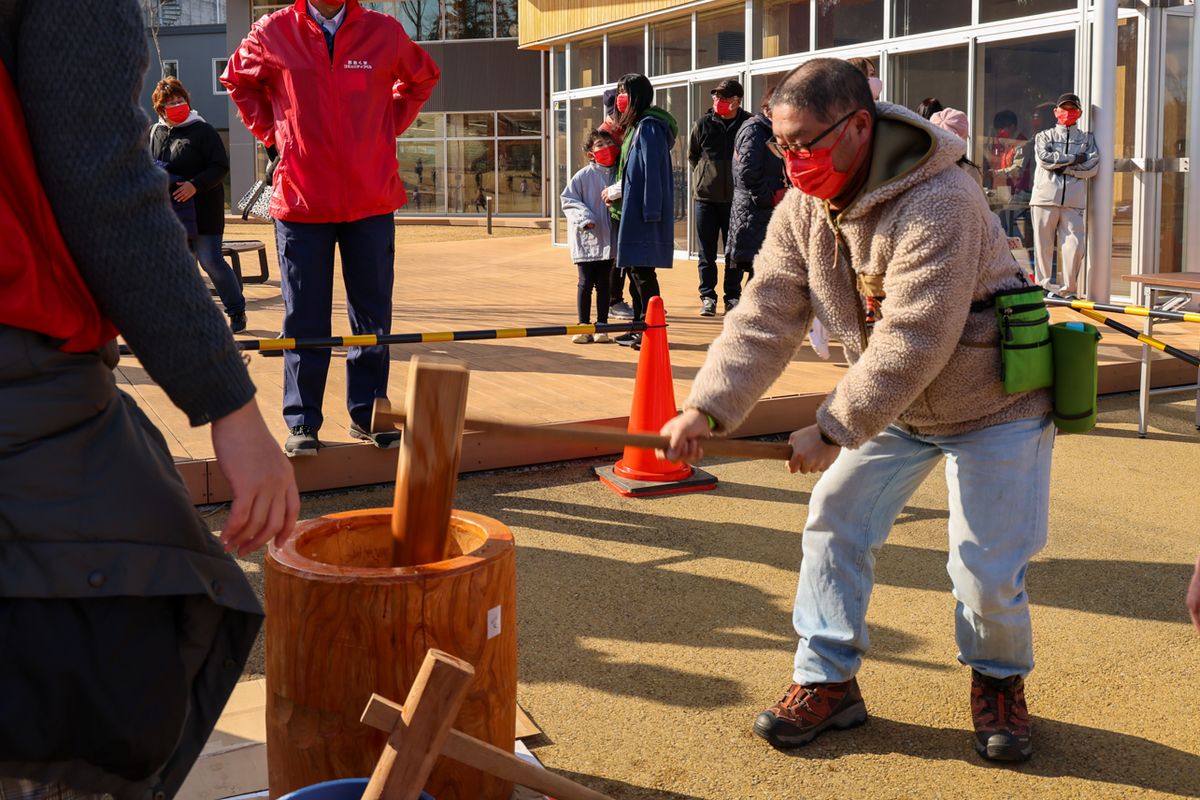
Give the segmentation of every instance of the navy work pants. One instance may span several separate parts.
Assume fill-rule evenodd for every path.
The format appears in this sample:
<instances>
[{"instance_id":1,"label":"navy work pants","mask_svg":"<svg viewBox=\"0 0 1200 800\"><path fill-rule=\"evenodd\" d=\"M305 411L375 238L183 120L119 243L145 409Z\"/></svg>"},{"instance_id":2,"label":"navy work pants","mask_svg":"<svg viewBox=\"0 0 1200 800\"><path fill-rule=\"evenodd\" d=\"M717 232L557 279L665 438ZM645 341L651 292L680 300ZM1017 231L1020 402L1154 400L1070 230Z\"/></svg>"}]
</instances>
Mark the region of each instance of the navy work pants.
<instances>
[{"instance_id":1,"label":"navy work pants","mask_svg":"<svg viewBox=\"0 0 1200 800\"><path fill-rule=\"evenodd\" d=\"M395 227L392 215L385 214L345 223L299 223L276 220L275 225L285 312L282 333L286 338L330 337L331 331L334 253L335 244L339 247L351 329L355 335L390 333L391 327ZM327 348L284 351L285 366L283 412L288 428L302 425L319 429L323 423L322 404L331 351ZM388 347L349 347L346 359L347 381L347 404L352 421L369 430L374 398L386 395L389 366Z\"/></svg>"}]
</instances>

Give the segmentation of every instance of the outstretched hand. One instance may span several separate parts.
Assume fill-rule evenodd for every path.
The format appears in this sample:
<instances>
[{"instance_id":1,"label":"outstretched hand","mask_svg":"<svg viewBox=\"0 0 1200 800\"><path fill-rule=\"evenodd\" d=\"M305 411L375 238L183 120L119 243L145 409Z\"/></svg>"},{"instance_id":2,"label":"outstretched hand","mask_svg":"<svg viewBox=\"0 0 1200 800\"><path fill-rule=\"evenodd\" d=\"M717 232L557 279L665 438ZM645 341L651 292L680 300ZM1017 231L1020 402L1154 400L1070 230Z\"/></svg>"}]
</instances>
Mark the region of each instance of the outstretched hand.
<instances>
[{"instance_id":1,"label":"outstretched hand","mask_svg":"<svg viewBox=\"0 0 1200 800\"><path fill-rule=\"evenodd\" d=\"M212 440L218 464L230 485L233 496L229 517L221 534L222 543L227 551L245 555L260 548L273 539L277 546L282 546L293 531L299 510L299 500L292 466L268 430L255 401L251 399L246 405L212 424Z\"/></svg>"}]
</instances>

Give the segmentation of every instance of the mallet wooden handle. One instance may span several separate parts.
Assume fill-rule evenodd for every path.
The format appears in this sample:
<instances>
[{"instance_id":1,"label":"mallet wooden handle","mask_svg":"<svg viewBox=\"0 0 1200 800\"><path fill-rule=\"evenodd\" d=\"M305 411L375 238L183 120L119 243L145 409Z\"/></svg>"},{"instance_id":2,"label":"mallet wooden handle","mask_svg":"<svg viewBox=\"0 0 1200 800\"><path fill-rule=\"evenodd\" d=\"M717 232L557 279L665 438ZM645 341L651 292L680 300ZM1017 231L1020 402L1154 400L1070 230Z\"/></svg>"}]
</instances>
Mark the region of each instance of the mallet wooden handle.
<instances>
[{"instance_id":1,"label":"mallet wooden handle","mask_svg":"<svg viewBox=\"0 0 1200 800\"><path fill-rule=\"evenodd\" d=\"M656 434L632 433L597 425L575 424L549 425L530 425L497 420L465 419L465 429L498 433L516 438L618 447L628 446L649 449L666 450L669 443L667 438ZM760 459L789 460L793 452L789 443L760 442L713 437L702 440L701 445L705 455ZM385 398L376 398L372 426L375 430L405 426L405 416L392 411Z\"/></svg>"}]
</instances>

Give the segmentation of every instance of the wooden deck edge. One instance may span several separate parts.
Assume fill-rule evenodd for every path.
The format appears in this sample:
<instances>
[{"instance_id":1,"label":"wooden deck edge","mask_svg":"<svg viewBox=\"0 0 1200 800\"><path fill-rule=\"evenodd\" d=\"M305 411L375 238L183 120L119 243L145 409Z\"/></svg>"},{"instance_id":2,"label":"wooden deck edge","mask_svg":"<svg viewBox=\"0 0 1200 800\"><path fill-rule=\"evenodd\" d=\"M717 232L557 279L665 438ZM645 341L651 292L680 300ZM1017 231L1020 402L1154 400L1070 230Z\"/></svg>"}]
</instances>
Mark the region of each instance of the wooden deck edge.
<instances>
[{"instance_id":1,"label":"wooden deck edge","mask_svg":"<svg viewBox=\"0 0 1200 800\"><path fill-rule=\"evenodd\" d=\"M292 460L300 492L324 491L395 481L397 451L382 451L364 444L340 444L324 448L318 457ZM551 443L526 443L515 449L510 440L491 434L468 432L464 438L460 468L462 473L533 465L616 454L601 447ZM811 423L826 392L765 398L758 402L744 424L734 433L735 437L757 436L792 431ZM175 462L194 504L225 502L231 498L228 483L213 459ZM1099 365L1099 391L1101 395L1137 390L1141 366L1137 362L1110 362ZM1182 361L1161 357L1154 361L1152 386L1187 385L1197 380L1196 371ZM625 428L629 417L587 420L593 424Z\"/></svg>"}]
</instances>

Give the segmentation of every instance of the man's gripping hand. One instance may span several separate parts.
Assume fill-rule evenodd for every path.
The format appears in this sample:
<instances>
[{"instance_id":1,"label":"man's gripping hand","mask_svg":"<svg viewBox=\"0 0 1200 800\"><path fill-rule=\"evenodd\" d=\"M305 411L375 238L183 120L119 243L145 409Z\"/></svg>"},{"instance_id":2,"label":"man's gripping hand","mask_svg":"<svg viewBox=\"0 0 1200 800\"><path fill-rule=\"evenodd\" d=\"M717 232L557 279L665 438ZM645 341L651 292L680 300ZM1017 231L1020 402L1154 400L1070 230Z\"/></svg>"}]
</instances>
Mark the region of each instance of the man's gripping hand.
<instances>
[{"instance_id":1,"label":"man's gripping hand","mask_svg":"<svg viewBox=\"0 0 1200 800\"><path fill-rule=\"evenodd\" d=\"M667 459L675 462L692 463L698 461L703 457L702 440L711 436L711 432L707 415L697 409L688 409L679 415L669 420L660 431L660 435L670 438L669 448L661 455Z\"/></svg>"},{"instance_id":2,"label":"man's gripping hand","mask_svg":"<svg viewBox=\"0 0 1200 800\"><path fill-rule=\"evenodd\" d=\"M823 440L818 426L813 424L792 433L788 439L794 453L787 463L787 467L791 473L801 472L805 474L824 471L830 467L841 451L840 445L828 444Z\"/></svg>"}]
</instances>

